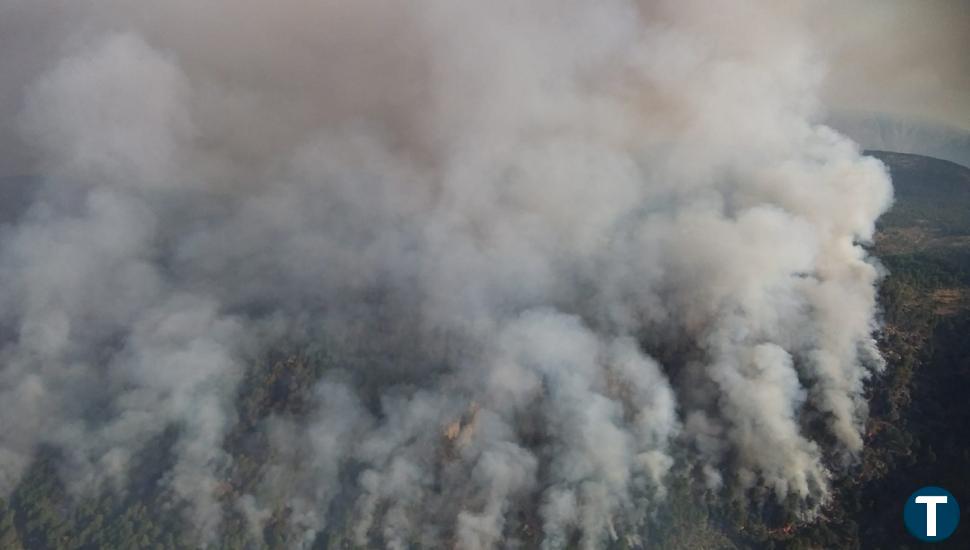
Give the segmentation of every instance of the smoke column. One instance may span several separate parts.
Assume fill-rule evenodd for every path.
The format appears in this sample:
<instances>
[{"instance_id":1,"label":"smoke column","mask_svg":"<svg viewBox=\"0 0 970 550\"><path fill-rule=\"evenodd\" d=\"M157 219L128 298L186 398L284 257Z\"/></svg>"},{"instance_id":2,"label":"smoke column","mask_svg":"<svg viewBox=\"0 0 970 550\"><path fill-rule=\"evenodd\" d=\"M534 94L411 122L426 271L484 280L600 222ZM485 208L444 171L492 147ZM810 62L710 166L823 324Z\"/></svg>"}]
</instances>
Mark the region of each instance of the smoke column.
<instances>
[{"instance_id":1,"label":"smoke column","mask_svg":"<svg viewBox=\"0 0 970 550\"><path fill-rule=\"evenodd\" d=\"M715 492L729 487L776 501L810 519L828 499L830 478L861 451L865 380L883 365L873 342L876 268L864 249L892 195L886 170L826 125L819 95L827 66L812 30L787 3L602 0L275 2L3 2L7 14L38 25L45 47L25 86L15 122L42 179L30 192L30 205L0 227L0 495L12 490L39 448L51 445L65 453L64 476L76 492L123 485L135 451L176 425L175 462L164 480L200 535L213 532L226 512L217 489L234 464L223 442L238 420L237 391L251 363L282 340L328 341L344 355L376 358L337 364L314 383L309 413L262 420L273 449L253 491L232 502L258 529L275 508L287 507L290 526L309 546L320 532L339 530L359 545L489 548L523 545L523 522L535 521L543 548L598 547L640 530L663 500L674 468L693 474Z\"/></svg>"}]
</instances>

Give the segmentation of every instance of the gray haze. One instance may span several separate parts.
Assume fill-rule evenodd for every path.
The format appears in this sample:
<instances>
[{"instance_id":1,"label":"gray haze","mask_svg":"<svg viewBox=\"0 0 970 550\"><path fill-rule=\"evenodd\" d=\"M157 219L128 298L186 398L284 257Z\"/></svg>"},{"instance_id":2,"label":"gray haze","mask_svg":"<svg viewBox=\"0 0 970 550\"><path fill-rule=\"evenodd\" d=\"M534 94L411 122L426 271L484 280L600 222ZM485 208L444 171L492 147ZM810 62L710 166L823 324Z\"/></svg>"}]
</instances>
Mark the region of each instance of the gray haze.
<instances>
[{"instance_id":1,"label":"gray haze","mask_svg":"<svg viewBox=\"0 0 970 550\"><path fill-rule=\"evenodd\" d=\"M235 503L256 528L281 503L308 544L323 529L345 529L362 544L474 548L515 547L519 511L536 506L545 548L559 548L577 534L588 549L637 530L664 498L669 471L685 460L713 492L727 486L765 494L809 518L827 501L832 470L851 463L863 447L864 382L882 363L873 341L876 269L863 248L892 195L884 166L821 122L828 63L816 19L787 4L738 0L728 3L626 0L250 2L0 1L3 44L31 54L3 53L3 102L27 159L41 176L28 208L0 228L0 492L9 492L41 444L66 452L65 477L76 492L122 485L134 451L169 426L179 426L175 465L165 478L202 538L222 520L215 489L231 464L222 440L237 418L233 398L252 359L285 337L326 335L338 348L379 350L389 361L343 365L317 382L308 419L272 418L264 426L275 449L256 491ZM347 525L329 525L328 507L340 497ZM829 433L814 439L804 427L818 419Z\"/></svg>"},{"instance_id":2,"label":"gray haze","mask_svg":"<svg viewBox=\"0 0 970 550\"><path fill-rule=\"evenodd\" d=\"M823 95L825 102L834 109L860 113L878 113L882 116L925 125L944 125L965 133L970 132L970 36L970 2L963 0L854 0L850 1L824 0L820 2L808 2L824 55L830 59Z\"/></svg>"},{"instance_id":3,"label":"gray haze","mask_svg":"<svg viewBox=\"0 0 970 550\"><path fill-rule=\"evenodd\" d=\"M917 154L946 160L970 167L970 132L946 125L929 123L924 120L888 116L875 113L855 112L838 112L832 114L828 123L867 149Z\"/></svg>"}]
</instances>

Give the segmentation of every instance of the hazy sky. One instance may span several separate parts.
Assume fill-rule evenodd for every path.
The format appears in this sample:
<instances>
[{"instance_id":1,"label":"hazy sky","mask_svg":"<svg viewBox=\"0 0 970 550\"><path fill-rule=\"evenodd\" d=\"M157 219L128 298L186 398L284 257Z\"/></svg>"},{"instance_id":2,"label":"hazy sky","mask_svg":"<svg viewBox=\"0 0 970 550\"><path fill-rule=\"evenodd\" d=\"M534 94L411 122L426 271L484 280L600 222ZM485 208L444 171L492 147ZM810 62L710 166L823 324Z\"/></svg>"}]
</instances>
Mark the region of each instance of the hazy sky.
<instances>
[{"instance_id":1,"label":"hazy sky","mask_svg":"<svg viewBox=\"0 0 970 550\"><path fill-rule=\"evenodd\" d=\"M823 97L828 109L893 114L970 130L970 9L970 2L962 0L831 0L820 2L777 3L772 9L791 12L791 19L807 23L813 34L811 41L828 66ZM105 24L127 30L132 12L143 18L159 17L158 27L172 24L163 17L168 8L149 8L136 2L41 0L0 0L0 121L0 175L30 171L24 147L14 131L16 114L22 107L24 87L42 71L51 67L78 38ZM285 12L297 4L273 4L274 13L261 6L250 11L261 13L250 21L227 21L227 25L236 24L248 25L267 18L282 24L271 27L282 33L288 18ZM735 22L730 14L716 13L712 24L751 24L754 30L758 21ZM126 12L122 17L110 11ZM204 7L192 8L204 13Z\"/></svg>"},{"instance_id":2,"label":"hazy sky","mask_svg":"<svg viewBox=\"0 0 970 550\"><path fill-rule=\"evenodd\" d=\"M831 11L819 15L816 26L821 47L826 48L831 71L826 81L826 98L832 108L888 113L921 118L970 131L970 3L965 0L865 0L850 2L828 2Z\"/></svg>"}]
</instances>

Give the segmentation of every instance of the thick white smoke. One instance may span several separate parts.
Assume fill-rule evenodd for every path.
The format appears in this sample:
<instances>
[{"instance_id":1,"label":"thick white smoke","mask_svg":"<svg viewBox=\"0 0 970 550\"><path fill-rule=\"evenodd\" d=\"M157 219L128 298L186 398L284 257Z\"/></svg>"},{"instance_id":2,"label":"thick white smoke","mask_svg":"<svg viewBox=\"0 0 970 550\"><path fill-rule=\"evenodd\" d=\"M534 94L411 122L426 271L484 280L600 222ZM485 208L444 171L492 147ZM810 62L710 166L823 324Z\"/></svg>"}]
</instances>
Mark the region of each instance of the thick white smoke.
<instances>
[{"instance_id":1,"label":"thick white smoke","mask_svg":"<svg viewBox=\"0 0 970 550\"><path fill-rule=\"evenodd\" d=\"M216 492L232 463L222 441L236 421L235 396L248 363L284 334L321 334L347 348L373 350L384 359L341 365L318 382L308 417L265 420L273 452L254 493L237 497L234 506L258 527L280 505L308 544L323 530L341 530L363 545L489 548L522 544L533 522L548 549L578 540L589 549L638 531L665 493L665 479L678 460L688 460L711 485L767 491L809 517L827 497L830 468L859 453L865 412L862 384L881 363L872 338L876 270L863 248L892 195L884 167L825 125L817 97L824 69L808 25L776 3L739 0L726 4L622 0L273 2L138 2L88 1L41 76L27 86L19 122L44 175L29 210L0 228L0 402L0 490L10 491L40 445L60 446L69 458L68 480L80 491L123 482L132 453L171 425L179 426L175 465L166 479L201 533L211 533L224 511ZM825 424L827 434L807 433L811 422Z\"/></svg>"}]
</instances>

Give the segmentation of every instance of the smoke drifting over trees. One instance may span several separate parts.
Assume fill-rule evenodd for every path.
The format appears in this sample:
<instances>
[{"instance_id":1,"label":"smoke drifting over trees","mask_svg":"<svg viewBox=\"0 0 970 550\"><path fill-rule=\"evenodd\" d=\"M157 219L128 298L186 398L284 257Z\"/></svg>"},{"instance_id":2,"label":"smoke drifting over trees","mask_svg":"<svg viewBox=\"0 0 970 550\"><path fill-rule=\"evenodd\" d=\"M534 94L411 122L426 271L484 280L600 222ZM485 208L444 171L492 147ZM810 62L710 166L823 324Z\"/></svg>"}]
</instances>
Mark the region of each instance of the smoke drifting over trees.
<instances>
[{"instance_id":1,"label":"smoke drifting over trees","mask_svg":"<svg viewBox=\"0 0 970 550\"><path fill-rule=\"evenodd\" d=\"M736 1L713 12L708 2L558 1L161 2L135 3L104 0L72 4L3 2L26 21L61 8L77 17L70 33L43 39L52 53L26 87L16 124L43 176L26 211L0 228L0 491L10 492L40 446L61 448L71 490L123 487L135 452L170 427L177 427L174 464L163 480L200 534L211 533L225 513L218 486L233 464L223 440L239 419L235 399L248 365L281 341L327 339L335 349L382 358L341 364L316 381L306 416L262 419L273 450L253 491L232 502L257 528L280 505L308 544L324 529L345 530L359 544L479 547L515 546L524 516L535 517L545 547L596 546L640 530L663 501L671 468L681 467L717 491L730 486L812 517L828 497L829 477L861 451L865 380L882 363L873 341L876 269L863 247L892 196L884 166L823 124L819 98L825 66L811 26L773 2Z\"/></svg>"}]
</instances>

